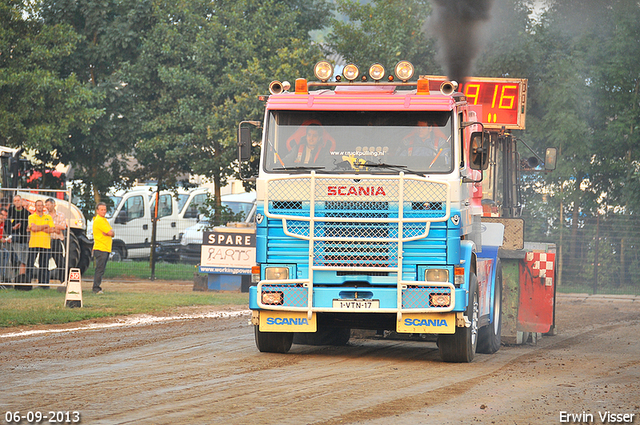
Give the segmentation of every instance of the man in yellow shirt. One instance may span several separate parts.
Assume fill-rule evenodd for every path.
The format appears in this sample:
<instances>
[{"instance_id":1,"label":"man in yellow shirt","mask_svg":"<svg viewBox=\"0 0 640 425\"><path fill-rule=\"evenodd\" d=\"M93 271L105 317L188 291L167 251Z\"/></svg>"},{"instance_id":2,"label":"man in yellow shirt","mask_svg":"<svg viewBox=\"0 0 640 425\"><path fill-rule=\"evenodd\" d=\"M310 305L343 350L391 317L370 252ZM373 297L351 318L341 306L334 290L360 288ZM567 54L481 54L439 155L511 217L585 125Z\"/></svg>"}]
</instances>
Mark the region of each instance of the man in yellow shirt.
<instances>
[{"instance_id":1,"label":"man in yellow shirt","mask_svg":"<svg viewBox=\"0 0 640 425\"><path fill-rule=\"evenodd\" d=\"M93 235L94 239L93 254L95 261L95 270L93 284L93 292L97 294L102 294L103 292L101 285L102 280L108 259L112 250L112 240L114 236L114 232L111 226L105 217L107 210L105 202L99 202L96 208L96 216L93 221Z\"/></svg>"},{"instance_id":2,"label":"man in yellow shirt","mask_svg":"<svg viewBox=\"0 0 640 425\"><path fill-rule=\"evenodd\" d=\"M29 250L27 264L27 268L28 282L30 282L35 272L35 268L34 264L37 256L39 267L37 271L38 282L41 284L49 284L49 261L51 253L51 247L50 234L54 229L53 218L48 214L44 214L44 204L41 200L35 201L35 212L29 216L27 229L30 233L29 244Z\"/></svg>"}]
</instances>

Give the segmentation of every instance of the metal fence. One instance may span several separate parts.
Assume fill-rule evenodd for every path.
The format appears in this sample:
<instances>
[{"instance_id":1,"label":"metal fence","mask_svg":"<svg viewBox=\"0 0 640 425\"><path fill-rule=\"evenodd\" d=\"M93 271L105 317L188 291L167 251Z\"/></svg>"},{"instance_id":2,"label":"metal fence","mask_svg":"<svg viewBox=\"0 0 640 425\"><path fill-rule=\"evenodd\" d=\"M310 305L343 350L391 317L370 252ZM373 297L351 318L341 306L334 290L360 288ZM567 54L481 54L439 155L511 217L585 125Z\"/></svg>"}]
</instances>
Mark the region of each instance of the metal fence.
<instances>
[{"instance_id":1,"label":"metal fence","mask_svg":"<svg viewBox=\"0 0 640 425\"><path fill-rule=\"evenodd\" d=\"M592 294L617 294L640 295L640 218L633 215L611 214L583 218L574 226L568 224L563 228L550 233L551 241L557 244L557 263L558 289L563 292L580 292Z\"/></svg>"},{"instance_id":2,"label":"metal fence","mask_svg":"<svg viewBox=\"0 0 640 425\"><path fill-rule=\"evenodd\" d=\"M0 189L0 286L12 285L19 289L30 288L34 285L45 287L65 285L70 259L75 267L80 260L79 244L71 229L75 226L81 228L83 224L77 221L72 207L65 199L69 199L71 191L28 189L5 189ZM73 237L75 241L74 255L70 255L70 241ZM84 260L88 263L88 258Z\"/></svg>"}]
</instances>

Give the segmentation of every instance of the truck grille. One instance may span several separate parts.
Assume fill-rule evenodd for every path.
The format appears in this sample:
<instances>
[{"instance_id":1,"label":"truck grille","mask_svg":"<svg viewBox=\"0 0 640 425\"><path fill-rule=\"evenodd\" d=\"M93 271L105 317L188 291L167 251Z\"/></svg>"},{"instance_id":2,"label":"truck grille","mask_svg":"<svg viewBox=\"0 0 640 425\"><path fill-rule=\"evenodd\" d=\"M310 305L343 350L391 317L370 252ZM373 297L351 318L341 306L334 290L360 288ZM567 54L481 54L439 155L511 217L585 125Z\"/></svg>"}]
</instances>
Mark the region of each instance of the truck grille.
<instances>
[{"instance_id":1,"label":"truck grille","mask_svg":"<svg viewBox=\"0 0 640 425\"><path fill-rule=\"evenodd\" d=\"M313 176L303 177L275 178L267 182L267 194L265 213L272 218L281 218L286 234L310 241L313 246L313 266L337 268L365 267L370 268L398 267L400 244L404 241L427 237L431 222L441 222L448 219L449 209L448 199L449 185L444 182L435 182L409 177L391 177L376 179L351 179Z\"/></svg>"}]
</instances>

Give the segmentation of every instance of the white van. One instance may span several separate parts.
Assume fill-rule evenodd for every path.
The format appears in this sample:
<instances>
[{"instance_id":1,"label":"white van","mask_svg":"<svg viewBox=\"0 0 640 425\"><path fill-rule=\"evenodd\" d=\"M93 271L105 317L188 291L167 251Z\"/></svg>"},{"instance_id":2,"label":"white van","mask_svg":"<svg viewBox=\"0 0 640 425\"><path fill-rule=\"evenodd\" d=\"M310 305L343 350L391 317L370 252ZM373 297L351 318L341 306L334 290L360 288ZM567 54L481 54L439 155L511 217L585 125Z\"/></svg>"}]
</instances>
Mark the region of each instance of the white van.
<instances>
[{"instance_id":1,"label":"white van","mask_svg":"<svg viewBox=\"0 0 640 425\"><path fill-rule=\"evenodd\" d=\"M185 229L178 243L162 243L158 249L159 257L162 261L175 262L180 262L192 264L199 264L201 257L201 250L204 232L211 227L210 223L203 217L198 223ZM245 193L221 195L221 205L228 207L234 214L242 213L243 221L247 223L253 223L255 218L256 204L256 191Z\"/></svg>"},{"instance_id":2,"label":"white van","mask_svg":"<svg viewBox=\"0 0 640 425\"><path fill-rule=\"evenodd\" d=\"M127 258L148 258L150 254L150 249L152 237L152 219L155 208L156 193L154 187L140 186L125 192L116 192L111 198L114 206L109 209L106 217L116 233L113 242L113 255L112 259L116 261ZM197 223L199 215L199 209L207 199L209 192L207 188L198 188L190 190L161 191L159 195L156 242L178 241L185 229Z\"/></svg>"}]
</instances>

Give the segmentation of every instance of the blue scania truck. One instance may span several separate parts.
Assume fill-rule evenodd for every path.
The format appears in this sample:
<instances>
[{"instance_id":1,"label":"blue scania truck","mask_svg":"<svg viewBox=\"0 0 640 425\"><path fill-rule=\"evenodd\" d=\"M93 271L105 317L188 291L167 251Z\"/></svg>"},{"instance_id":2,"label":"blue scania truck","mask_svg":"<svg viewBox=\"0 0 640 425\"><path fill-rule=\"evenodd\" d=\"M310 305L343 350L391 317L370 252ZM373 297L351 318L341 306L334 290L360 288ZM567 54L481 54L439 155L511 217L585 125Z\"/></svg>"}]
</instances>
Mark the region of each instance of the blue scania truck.
<instances>
[{"instance_id":1,"label":"blue scania truck","mask_svg":"<svg viewBox=\"0 0 640 425\"><path fill-rule=\"evenodd\" d=\"M350 63L336 76L331 63L323 61L315 65L316 82L298 78L292 88L289 82L272 81L263 122L245 121L239 125L239 160L246 163L252 156L251 126L262 128L261 153L257 178L256 258L249 298L257 348L262 352L287 353L294 342L346 344L352 329L391 331L401 334L435 334L442 359L448 362L472 362L476 353L495 353L501 346L502 271L497 252L503 240L504 224L483 221L483 194L491 190L486 177L492 143L490 128L523 128L527 80L479 79L466 82L463 93L457 83L438 77L415 76L412 64L401 60L390 73L377 63L364 74ZM485 206L485 216L492 214Z\"/></svg>"}]
</instances>

